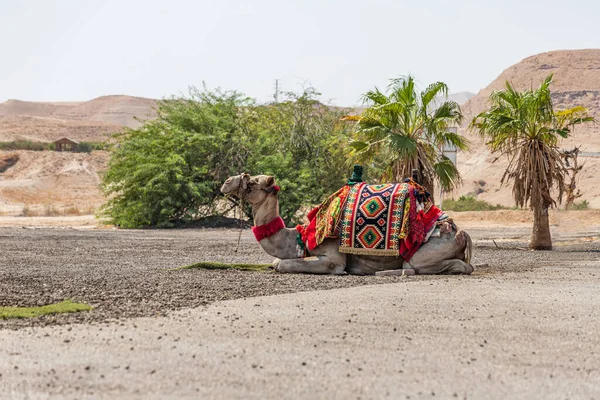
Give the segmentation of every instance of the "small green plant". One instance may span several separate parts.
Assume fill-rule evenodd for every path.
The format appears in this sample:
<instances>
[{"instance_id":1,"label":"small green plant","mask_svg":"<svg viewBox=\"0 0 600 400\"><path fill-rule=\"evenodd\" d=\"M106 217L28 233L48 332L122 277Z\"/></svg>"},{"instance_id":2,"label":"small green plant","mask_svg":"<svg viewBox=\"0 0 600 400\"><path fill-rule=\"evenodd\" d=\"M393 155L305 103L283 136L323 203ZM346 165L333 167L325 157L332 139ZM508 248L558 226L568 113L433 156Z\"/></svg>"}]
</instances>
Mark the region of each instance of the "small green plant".
<instances>
[{"instance_id":1,"label":"small green plant","mask_svg":"<svg viewBox=\"0 0 600 400\"><path fill-rule=\"evenodd\" d=\"M495 205L495 206L483 200L480 200L472 196L460 196L458 200L450 199L444 200L442 205L442 209L450 211L491 211L503 209L507 208L499 204Z\"/></svg>"},{"instance_id":2,"label":"small green plant","mask_svg":"<svg viewBox=\"0 0 600 400\"><path fill-rule=\"evenodd\" d=\"M573 210L587 210L589 207L589 202L585 199L578 203L574 203L572 207Z\"/></svg>"},{"instance_id":3,"label":"small green plant","mask_svg":"<svg viewBox=\"0 0 600 400\"><path fill-rule=\"evenodd\" d=\"M70 300L66 300L59 303L35 307L0 307L0 319L21 318L30 318L45 315L64 313L69 313L92 310L92 306L81 303L75 303Z\"/></svg>"}]
</instances>

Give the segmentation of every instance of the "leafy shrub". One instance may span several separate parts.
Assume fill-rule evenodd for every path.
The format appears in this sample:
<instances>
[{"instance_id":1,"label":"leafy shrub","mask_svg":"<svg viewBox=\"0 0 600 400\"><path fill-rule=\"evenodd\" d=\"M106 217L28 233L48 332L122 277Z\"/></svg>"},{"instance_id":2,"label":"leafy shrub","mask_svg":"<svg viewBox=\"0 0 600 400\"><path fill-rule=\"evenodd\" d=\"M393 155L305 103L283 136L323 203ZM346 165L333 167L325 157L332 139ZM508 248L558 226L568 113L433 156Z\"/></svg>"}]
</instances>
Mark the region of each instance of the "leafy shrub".
<instances>
[{"instance_id":1,"label":"leafy shrub","mask_svg":"<svg viewBox=\"0 0 600 400\"><path fill-rule=\"evenodd\" d=\"M93 149L93 147L92 143L86 142L79 142L78 146L77 144L77 149L76 151L80 153L91 153Z\"/></svg>"},{"instance_id":2,"label":"leafy shrub","mask_svg":"<svg viewBox=\"0 0 600 400\"><path fill-rule=\"evenodd\" d=\"M572 209L575 210L585 210L589 208L589 202L585 199L578 203L574 203L572 206Z\"/></svg>"},{"instance_id":3,"label":"leafy shrub","mask_svg":"<svg viewBox=\"0 0 600 400\"><path fill-rule=\"evenodd\" d=\"M109 221L124 228L154 227L170 227L178 223L218 214L217 200L221 198L220 187L227 177L243 172L273 175L282 189L279 193L282 218L289 224L295 222L294 218L300 208L316 204L341 187L349 175L346 158L351 126L340 122L345 110L330 109L318 101L319 94L310 88L299 95L289 93L284 101L276 104L260 105L240 93L191 89L190 96L163 100L158 103L157 118L147 122L137 129L127 129L115 136L117 142L107 171L103 178L103 189L109 200L101 212Z\"/></svg>"},{"instance_id":4,"label":"leafy shrub","mask_svg":"<svg viewBox=\"0 0 600 400\"><path fill-rule=\"evenodd\" d=\"M442 209L452 211L491 211L495 210L506 209L506 207L498 204L494 206L486 201L480 200L472 196L460 196L458 200L450 199L443 200Z\"/></svg>"},{"instance_id":5,"label":"leafy shrub","mask_svg":"<svg viewBox=\"0 0 600 400\"><path fill-rule=\"evenodd\" d=\"M0 142L0 150L21 150L42 151L48 149L48 144L43 142L36 142L28 140L17 140L9 142Z\"/></svg>"}]
</instances>

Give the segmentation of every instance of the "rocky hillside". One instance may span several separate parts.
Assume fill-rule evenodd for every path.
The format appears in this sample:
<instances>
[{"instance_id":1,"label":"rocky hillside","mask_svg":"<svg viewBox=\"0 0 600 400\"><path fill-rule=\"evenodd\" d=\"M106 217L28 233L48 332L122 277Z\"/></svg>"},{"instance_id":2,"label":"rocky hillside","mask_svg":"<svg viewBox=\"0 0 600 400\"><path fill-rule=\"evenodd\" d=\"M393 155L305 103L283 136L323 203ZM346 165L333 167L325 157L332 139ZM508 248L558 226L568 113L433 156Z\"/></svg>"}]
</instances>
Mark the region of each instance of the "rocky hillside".
<instances>
[{"instance_id":1,"label":"rocky hillside","mask_svg":"<svg viewBox=\"0 0 600 400\"><path fill-rule=\"evenodd\" d=\"M544 53L529 57L505 70L489 85L462 106L467 121L461 131L466 134L473 144L471 152L458 155L459 168L466 182L457 194L465 194L483 190L479 197L493 203L498 203L508 206L514 205L510 187L500 188L500 181L507 162L505 158L492 163L495 157L491 155L482 142L473 132L469 132L466 126L474 116L485 109L489 95L495 90L503 88L506 81L510 81L519 91L538 86L549 73L554 74L552 87L553 97L557 109L567 108L579 105L587 107L592 115L599 119L599 123L576 127L574 135L560 144L567 149L580 145L582 150L588 152L600 152L600 50L566 50ZM581 158L580 162L585 160L586 164L580 176L580 187L583 193L582 199L586 199L594 208L600 208L600 175L595 173L600 164L600 158Z\"/></svg>"},{"instance_id":2,"label":"rocky hillside","mask_svg":"<svg viewBox=\"0 0 600 400\"><path fill-rule=\"evenodd\" d=\"M0 141L10 141L20 139L24 139L36 141L53 141L63 137L69 137L81 141L100 141L104 140L124 126L134 128L140 125L138 119L150 119L154 117L155 100L129 96L104 96L85 102L52 103L48 102L32 102L16 100L9 100L0 104Z\"/></svg>"},{"instance_id":3,"label":"rocky hillside","mask_svg":"<svg viewBox=\"0 0 600 400\"><path fill-rule=\"evenodd\" d=\"M60 153L49 151L0 151L0 215L21 215L90 214L105 201L99 188L100 176L107 166L110 155L106 152L95 151L90 154L72 153ZM85 102L50 103L10 100L0 104L0 141L26 140L48 142L67 137L80 141L104 141L112 134L126 126L134 128L140 125L139 119L146 120L154 117L155 100L128 96L104 96Z\"/></svg>"}]
</instances>

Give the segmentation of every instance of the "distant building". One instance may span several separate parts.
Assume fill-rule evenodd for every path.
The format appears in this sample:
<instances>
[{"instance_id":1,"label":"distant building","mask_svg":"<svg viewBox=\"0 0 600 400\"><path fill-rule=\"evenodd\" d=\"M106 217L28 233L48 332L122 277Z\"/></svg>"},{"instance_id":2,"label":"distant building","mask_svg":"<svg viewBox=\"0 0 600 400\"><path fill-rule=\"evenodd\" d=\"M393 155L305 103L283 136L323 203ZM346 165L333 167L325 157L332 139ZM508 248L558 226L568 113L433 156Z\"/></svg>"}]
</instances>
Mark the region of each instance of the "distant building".
<instances>
[{"instance_id":1,"label":"distant building","mask_svg":"<svg viewBox=\"0 0 600 400\"><path fill-rule=\"evenodd\" d=\"M55 151L64 152L76 152L79 144L80 143L76 141L66 137L58 140L54 142L55 147Z\"/></svg>"}]
</instances>

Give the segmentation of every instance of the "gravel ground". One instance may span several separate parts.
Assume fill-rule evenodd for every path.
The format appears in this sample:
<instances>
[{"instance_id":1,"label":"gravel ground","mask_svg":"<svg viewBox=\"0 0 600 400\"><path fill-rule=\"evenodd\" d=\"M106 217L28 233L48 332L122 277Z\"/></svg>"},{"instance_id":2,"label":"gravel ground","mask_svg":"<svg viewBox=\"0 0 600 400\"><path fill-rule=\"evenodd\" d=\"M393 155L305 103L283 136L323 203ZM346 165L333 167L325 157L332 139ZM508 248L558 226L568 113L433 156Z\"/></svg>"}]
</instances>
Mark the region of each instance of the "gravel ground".
<instances>
[{"instance_id":1,"label":"gravel ground","mask_svg":"<svg viewBox=\"0 0 600 400\"><path fill-rule=\"evenodd\" d=\"M93 312L43 317L24 320L0 320L0 329L95 321L134 317L163 315L173 310L204 305L221 300L277 294L340 288L402 281L401 277L285 275L268 272L253 272L202 270L170 270L177 267L200 261L270 263L273 259L262 251L249 232L244 230L238 254L234 253L238 235L238 230L216 229L158 230L97 230L14 228L0 228L0 306L35 306L71 299L91 304L94 308ZM588 231L584 238L573 235L557 235L555 252L536 252L524 251L527 231L497 229L493 232L481 229L471 231L476 244L474 263L489 263L491 267L478 270L473 277L498 275L508 271L526 271L541 265L563 266L569 263L597 260L600 244ZM441 279L441 277L418 276L409 280Z\"/></svg>"},{"instance_id":2,"label":"gravel ground","mask_svg":"<svg viewBox=\"0 0 600 400\"><path fill-rule=\"evenodd\" d=\"M25 320L0 321L0 398L14 399L192 399L371 398L600 399L600 344L598 312L600 279L600 241L596 228L578 233L555 232L555 252L525 251L527 230L519 228L469 229L476 243L474 263L489 263L471 276L367 277L343 276L281 275L273 273L169 269L198 261L263 262L272 261L244 231L239 256L234 255L237 230L194 230L142 231L0 228L0 305L35 305L71 298L95 305L93 312Z\"/></svg>"}]
</instances>

